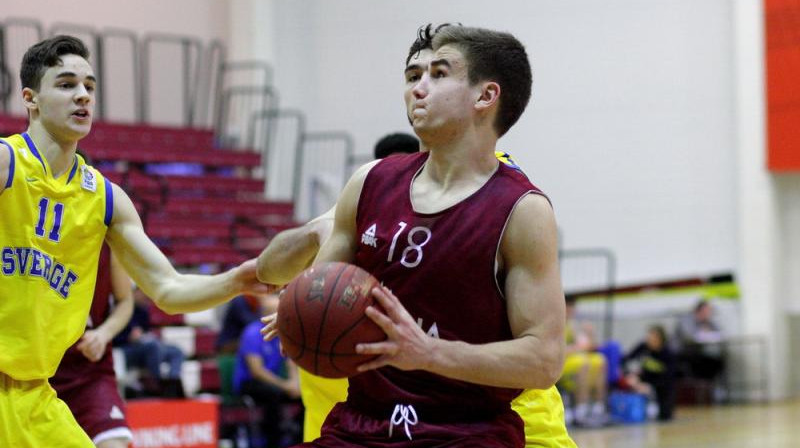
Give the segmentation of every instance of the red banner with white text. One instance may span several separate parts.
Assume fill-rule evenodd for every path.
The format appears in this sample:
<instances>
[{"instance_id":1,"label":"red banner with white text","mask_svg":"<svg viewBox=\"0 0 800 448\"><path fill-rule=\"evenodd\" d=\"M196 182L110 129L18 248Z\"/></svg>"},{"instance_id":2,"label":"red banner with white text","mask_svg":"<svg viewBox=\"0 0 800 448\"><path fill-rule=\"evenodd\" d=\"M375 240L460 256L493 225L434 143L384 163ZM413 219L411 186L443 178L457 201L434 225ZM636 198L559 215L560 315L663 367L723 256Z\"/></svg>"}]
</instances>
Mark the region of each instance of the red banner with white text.
<instances>
[{"instance_id":1,"label":"red banner with white text","mask_svg":"<svg viewBox=\"0 0 800 448\"><path fill-rule=\"evenodd\" d=\"M132 448L216 448L218 440L218 400L140 400L127 402L127 418L134 436Z\"/></svg>"}]
</instances>

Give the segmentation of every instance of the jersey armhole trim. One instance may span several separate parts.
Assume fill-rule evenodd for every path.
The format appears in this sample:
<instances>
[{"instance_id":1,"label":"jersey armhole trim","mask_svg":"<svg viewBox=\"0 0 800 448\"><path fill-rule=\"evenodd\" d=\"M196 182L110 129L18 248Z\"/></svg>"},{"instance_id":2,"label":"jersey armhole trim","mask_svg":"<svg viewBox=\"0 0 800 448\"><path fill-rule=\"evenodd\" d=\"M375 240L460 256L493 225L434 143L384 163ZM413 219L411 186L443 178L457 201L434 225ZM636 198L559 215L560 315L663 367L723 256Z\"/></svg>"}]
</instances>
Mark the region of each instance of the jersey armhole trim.
<instances>
[{"instance_id":1,"label":"jersey armhole trim","mask_svg":"<svg viewBox=\"0 0 800 448\"><path fill-rule=\"evenodd\" d=\"M0 140L0 144L1 143L8 148L10 154L9 171L7 180L4 188L6 189L10 188L13 183L13 179L15 171L15 153L13 149L10 144L3 140Z\"/></svg>"},{"instance_id":2,"label":"jersey armhole trim","mask_svg":"<svg viewBox=\"0 0 800 448\"><path fill-rule=\"evenodd\" d=\"M537 189L531 189L524 192L517 200L509 212L500 234L495 252L494 272L493 276L496 288L501 297L505 300L504 287L505 286L500 284L498 276L500 273L498 260L500 251L500 246L502 242L504 235L512 214L520 202L528 195L535 194L544 197L552 207L550 200L544 193Z\"/></svg>"},{"instance_id":3,"label":"jersey armhole trim","mask_svg":"<svg viewBox=\"0 0 800 448\"><path fill-rule=\"evenodd\" d=\"M113 208L114 204L113 195L113 191L111 183L108 179L104 177L104 183L106 192L105 199L105 213L104 222L107 227L109 226L113 217Z\"/></svg>"}]
</instances>

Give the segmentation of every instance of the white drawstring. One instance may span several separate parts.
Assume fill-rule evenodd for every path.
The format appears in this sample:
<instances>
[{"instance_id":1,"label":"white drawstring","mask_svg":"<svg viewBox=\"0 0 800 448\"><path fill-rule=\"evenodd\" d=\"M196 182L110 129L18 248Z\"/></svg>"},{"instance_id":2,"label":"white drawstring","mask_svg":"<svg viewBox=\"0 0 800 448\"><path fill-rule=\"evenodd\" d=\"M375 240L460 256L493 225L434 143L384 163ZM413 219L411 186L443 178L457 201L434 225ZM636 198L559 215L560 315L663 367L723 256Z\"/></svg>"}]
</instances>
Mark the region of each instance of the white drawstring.
<instances>
[{"instance_id":1,"label":"white drawstring","mask_svg":"<svg viewBox=\"0 0 800 448\"><path fill-rule=\"evenodd\" d=\"M394 409L393 413L390 420L389 435L390 439L392 436L393 426L403 424L405 433L410 441L412 438L409 425L413 426L418 423L418 417L412 405L405 405L397 404Z\"/></svg>"}]
</instances>

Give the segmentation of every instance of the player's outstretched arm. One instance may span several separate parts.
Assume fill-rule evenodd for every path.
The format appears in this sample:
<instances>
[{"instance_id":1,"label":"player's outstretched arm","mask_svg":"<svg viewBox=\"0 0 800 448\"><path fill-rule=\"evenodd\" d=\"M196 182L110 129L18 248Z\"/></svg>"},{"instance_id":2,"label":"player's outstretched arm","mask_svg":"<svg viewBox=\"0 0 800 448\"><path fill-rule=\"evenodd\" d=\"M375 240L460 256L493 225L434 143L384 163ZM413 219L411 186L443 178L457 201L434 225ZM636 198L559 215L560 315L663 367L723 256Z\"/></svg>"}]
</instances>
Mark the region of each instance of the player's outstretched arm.
<instances>
[{"instance_id":1,"label":"player's outstretched arm","mask_svg":"<svg viewBox=\"0 0 800 448\"><path fill-rule=\"evenodd\" d=\"M112 252L110 264L111 284L115 305L104 322L94 329L86 331L77 347L88 359L94 362L98 361L105 352L106 345L126 326L132 316L134 305L131 279Z\"/></svg>"},{"instance_id":2,"label":"player's outstretched arm","mask_svg":"<svg viewBox=\"0 0 800 448\"><path fill-rule=\"evenodd\" d=\"M434 338L426 335L389 289L382 287L374 289L374 296L386 313L369 306L367 313L388 335L387 341L373 344L360 344L357 348L359 353L380 355L377 359L362 366L363 370L389 365L405 370L422 369L459 380L499 387L547 389L560 377L563 362L565 307L558 266L556 225L551 207L545 198L537 195L529 195L522 199L513 212L501 242L500 255L503 268L506 272L505 291L510 325L514 340L477 345Z\"/></svg>"},{"instance_id":3,"label":"player's outstretched arm","mask_svg":"<svg viewBox=\"0 0 800 448\"><path fill-rule=\"evenodd\" d=\"M354 258L356 247L356 225L355 221L358 201L365 179L369 171L378 161L373 161L362 166L353 174L344 188L334 208L333 228L330 235L321 246L314 262L334 261L351 262ZM262 318L261 322L265 324L261 331L265 340L270 340L276 336L275 322L276 312Z\"/></svg>"},{"instance_id":4,"label":"player's outstretched arm","mask_svg":"<svg viewBox=\"0 0 800 448\"><path fill-rule=\"evenodd\" d=\"M275 235L257 259L257 271L258 279L264 283L276 285L283 285L289 282L300 272L311 265L321 246L331 233L335 211L335 206L325 213L303 225L299 227L282 231Z\"/></svg>"},{"instance_id":5,"label":"player's outstretched arm","mask_svg":"<svg viewBox=\"0 0 800 448\"><path fill-rule=\"evenodd\" d=\"M169 313L179 313L203 310L216 306L241 293L261 294L269 292L269 287L258 282L256 275L256 260L249 260L241 265L223 273L212 275L181 274L176 271L167 258L145 234L141 221L128 195L117 185L112 184L114 199L113 217L106 236L107 241L127 272L147 296L151 298L158 307Z\"/></svg>"}]
</instances>

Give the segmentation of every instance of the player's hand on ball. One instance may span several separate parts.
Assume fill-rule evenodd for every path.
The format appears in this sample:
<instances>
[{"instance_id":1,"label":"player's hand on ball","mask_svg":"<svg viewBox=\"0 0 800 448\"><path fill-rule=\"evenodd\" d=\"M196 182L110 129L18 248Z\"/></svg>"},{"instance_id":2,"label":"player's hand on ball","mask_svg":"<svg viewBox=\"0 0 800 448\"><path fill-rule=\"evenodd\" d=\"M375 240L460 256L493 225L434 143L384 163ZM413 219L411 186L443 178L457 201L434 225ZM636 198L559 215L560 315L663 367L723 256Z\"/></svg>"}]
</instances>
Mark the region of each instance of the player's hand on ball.
<instances>
[{"instance_id":1,"label":"player's hand on ball","mask_svg":"<svg viewBox=\"0 0 800 448\"><path fill-rule=\"evenodd\" d=\"M268 315L261 318L261 321L264 325L260 331L265 341L270 340L277 336L277 330L276 326L277 318L277 313L273 313Z\"/></svg>"},{"instance_id":2,"label":"player's hand on ball","mask_svg":"<svg viewBox=\"0 0 800 448\"><path fill-rule=\"evenodd\" d=\"M361 372L389 365L404 370L425 369L435 341L432 337L428 336L414 320L396 296L386 286L376 286L372 291L374 297L385 313L373 306L368 307L365 312L387 335L388 339L382 342L358 344L356 348L357 352L361 354L380 355L374 360L360 365L358 369Z\"/></svg>"}]
</instances>

